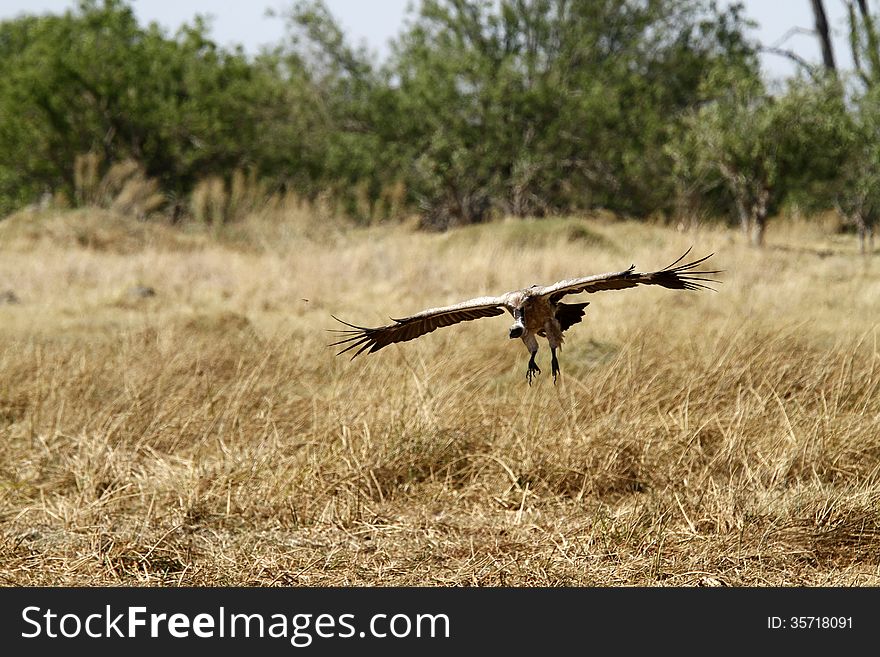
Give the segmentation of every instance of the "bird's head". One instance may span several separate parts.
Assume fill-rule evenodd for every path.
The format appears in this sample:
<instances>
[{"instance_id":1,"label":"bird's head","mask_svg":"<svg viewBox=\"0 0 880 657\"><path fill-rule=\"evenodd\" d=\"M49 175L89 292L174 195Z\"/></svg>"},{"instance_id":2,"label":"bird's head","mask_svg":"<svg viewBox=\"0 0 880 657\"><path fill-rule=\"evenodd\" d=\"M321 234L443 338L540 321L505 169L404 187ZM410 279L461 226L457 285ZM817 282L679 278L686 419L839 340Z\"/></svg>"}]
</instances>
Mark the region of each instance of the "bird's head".
<instances>
[{"instance_id":1,"label":"bird's head","mask_svg":"<svg viewBox=\"0 0 880 657\"><path fill-rule=\"evenodd\" d=\"M518 305L511 311L514 319L514 323L509 330L509 338L513 339L521 337L525 333L524 318L524 312L522 306Z\"/></svg>"}]
</instances>

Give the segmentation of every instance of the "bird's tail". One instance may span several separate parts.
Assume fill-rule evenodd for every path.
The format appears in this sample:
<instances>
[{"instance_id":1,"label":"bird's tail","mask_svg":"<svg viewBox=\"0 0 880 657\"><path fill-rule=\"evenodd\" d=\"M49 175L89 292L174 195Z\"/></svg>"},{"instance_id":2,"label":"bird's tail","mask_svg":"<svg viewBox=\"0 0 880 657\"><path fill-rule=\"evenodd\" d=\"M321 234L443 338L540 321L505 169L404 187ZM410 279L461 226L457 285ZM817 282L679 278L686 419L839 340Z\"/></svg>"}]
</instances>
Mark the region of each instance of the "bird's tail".
<instances>
[{"instance_id":1,"label":"bird's tail","mask_svg":"<svg viewBox=\"0 0 880 657\"><path fill-rule=\"evenodd\" d=\"M575 324L580 322L584 315L585 309L589 302L571 304L559 302L556 306L555 318L559 321L561 329L563 332Z\"/></svg>"}]
</instances>

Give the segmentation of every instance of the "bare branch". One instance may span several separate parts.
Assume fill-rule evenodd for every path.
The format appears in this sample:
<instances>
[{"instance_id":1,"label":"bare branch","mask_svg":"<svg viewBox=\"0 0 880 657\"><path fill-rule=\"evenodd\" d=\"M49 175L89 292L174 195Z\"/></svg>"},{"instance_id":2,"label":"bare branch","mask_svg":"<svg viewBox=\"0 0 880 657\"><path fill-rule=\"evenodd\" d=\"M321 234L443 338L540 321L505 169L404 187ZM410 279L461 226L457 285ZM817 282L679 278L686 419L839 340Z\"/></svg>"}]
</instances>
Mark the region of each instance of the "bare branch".
<instances>
[{"instance_id":1,"label":"bare branch","mask_svg":"<svg viewBox=\"0 0 880 657\"><path fill-rule=\"evenodd\" d=\"M871 65L870 77L874 83L880 78L880 41L875 24L869 10L866 0L857 0L862 20L862 26L865 32L867 40L867 56Z\"/></svg>"},{"instance_id":2,"label":"bare branch","mask_svg":"<svg viewBox=\"0 0 880 657\"><path fill-rule=\"evenodd\" d=\"M769 47L776 48L782 47L783 43L792 37L798 35L809 35L811 37L815 35L814 31L803 27L792 27L786 32L774 43Z\"/></svg>"},{"instance_id":3,"label":"bare branch","mask_svg":"<svg viewBox=\"0 0 880 657\"><path fill-rule=\"evenodd\" d=\"M766 46L761 46L760 51L785 57L802 67L814 81L819 81L821 77L817 70L817 66L809 62L792 50L782 48Z\"/></svg>"},{"instance_id":4,"label":"bare branch","mask_svg":"<svg viewBox=\"0 0 880 657\"><path fill-rule=\"evenodd\" d=\"M849 36L851 52L855 69L860 78L867 87L870 87L871 83L870 77L864 69L861 58L861 54L860 35L858 25L858 20L855 11L855 6L851 1L846 3L847 10L850 29Z\"/></svg>"}]
</instances>

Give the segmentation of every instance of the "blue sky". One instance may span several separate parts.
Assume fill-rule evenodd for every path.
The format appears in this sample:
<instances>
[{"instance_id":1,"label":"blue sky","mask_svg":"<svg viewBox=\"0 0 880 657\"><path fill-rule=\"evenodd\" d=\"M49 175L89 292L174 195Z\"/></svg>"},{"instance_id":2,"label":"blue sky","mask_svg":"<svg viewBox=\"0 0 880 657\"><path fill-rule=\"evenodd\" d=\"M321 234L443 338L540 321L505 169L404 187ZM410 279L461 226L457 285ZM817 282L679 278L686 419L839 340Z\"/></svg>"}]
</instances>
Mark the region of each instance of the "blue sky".
<instances>
[{"instance_id":1,"label":"blue sky","mask_svg":"<svg viewBox=\"0 0 880 657\"><path fill-rule=\"evenodd\" d=\"M182 23L191 20L196 13L213 15L212 27L215 40L224 45L242 44L249 53L256 53L265 44L277 43L283 35L283 20L266 16L266 9L280 10L291 4L283 0L251 0L247 2L226 0L134 0L133 5L142 22L156 21L173 31ZM350 36L358 42L364 42L381 56L387 52L387 42L402 26L407 7L411 0L324 0ZM754 35L765 45L775 45L793 26L808 29L814 24L809 0L745 0L746 13L760 24ZM59 12L75 5L74 0L0 0L0 18L8 18L23 12L34 13ZM835 35L837 62L843 67L850 64L844 26L845 12L842 0L827 0L826 8L829 13L829 22ZM782 44L811 61L819 61L820 55L816 37L795 33ZM795 70L791 62L777 55L764 55L762 62L765 73L774 78L784 77Z\"/></svg>"}]
</instances>

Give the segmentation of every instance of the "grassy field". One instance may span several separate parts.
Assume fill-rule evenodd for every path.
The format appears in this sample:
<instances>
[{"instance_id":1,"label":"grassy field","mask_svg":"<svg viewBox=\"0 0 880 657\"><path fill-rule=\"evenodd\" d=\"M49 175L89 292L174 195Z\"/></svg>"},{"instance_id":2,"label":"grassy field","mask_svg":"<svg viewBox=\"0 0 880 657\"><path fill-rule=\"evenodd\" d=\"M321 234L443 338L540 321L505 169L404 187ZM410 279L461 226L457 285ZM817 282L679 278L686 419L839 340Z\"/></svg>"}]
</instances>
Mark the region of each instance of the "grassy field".
<instances>
[{"instance_id":1,"label":"grassy field","mask_svg":"<svg viewBox=\"0 0 880 657\"><path fill-rule=\"evenodd\" d=\"M8 585L644 585L653 586L880 585L880 259L858 257L854 237L834 234L817 225L771 222L766 250L749 249L736 233L713 227L680 229L611 220L508 221L432 235L393 225L354 230L303 212L273 226L257 218L215 233L133 222L97 210L15 216L0 225L0 581ZM643 288L594 294L583 323L568 331L559 386L552 385L546 342L537 358L544 372L531 388L525 383L527 353L520 341L507 340L508 316L467 323L351 361L330 350L332 314L368 326L429 307L564 278L626 268L661 269L691 246L724 273L715 293Z\"/></svg>"}]
</instances>

